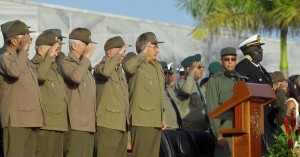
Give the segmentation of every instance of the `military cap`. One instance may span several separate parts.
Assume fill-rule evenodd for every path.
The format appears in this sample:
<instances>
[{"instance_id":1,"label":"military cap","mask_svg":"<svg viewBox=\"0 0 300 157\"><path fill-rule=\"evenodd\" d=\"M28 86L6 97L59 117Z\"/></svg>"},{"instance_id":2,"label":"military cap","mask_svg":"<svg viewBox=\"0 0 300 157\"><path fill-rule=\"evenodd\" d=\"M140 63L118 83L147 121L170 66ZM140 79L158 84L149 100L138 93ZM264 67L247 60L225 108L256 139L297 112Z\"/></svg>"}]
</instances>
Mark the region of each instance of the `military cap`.
<instances>
[{"instance_id":1,"label":"military cap","mask_svg":"<svg viewBox=\"0 0 300 157\"><path fill-rule=\"evenodd\" d=\"M152 32L148 32L141 34L137 39L136 44L136 48L137 52L140 52L141 50L141 46L145 45L146 43L151 42L151 44L154 44L165 43L161 41L158 41L156 35Z\"/></svg>"},{"instance_id":2,"label":"military cap","mask_svg":"<svg viewBox=\"0 0 300 157\"><path fill-rule=\"evenodd\" d=\"M210 64L208 68L209 73L215 74L213 73L215 73L223 71L222 70L222 66L220 62L219 61L215 61L211 63Z\"/></svg>"},{"instance_id":3,"label":"military cap","mask_svg":"<svg viewBox=\"0 0 300 157\"><path fill-rule=\"evenodd\" d=\"M172 71L173 72L174 67L174 63L172 62L168 64L167 65L168 71Z\"/></svg>"},{"instance_id":4,"label":"military cap","mask_svg":"<svg viewBox=\"0 0 300 157\"><path fill-rule=\"evenodd\" d=\"M239 47L241 50L251 47L252 46L263 45L266 43L261 43L260 40L260 35L258 34L255 35L247 39L240 44Z\"/></svg>"},{"instance_id":5,"label":"military cap","mask_svg":"<svg viewBox=\"0 0 300 157\"><path fill-rule=\"evenodd\" d=\"M236 55L234 56L238 55L236 53L236 49L232 47L226 47L222 49L221 52L221 56L230 55Z\"/></svg>"},{"instance_id":6,"label":"military cap","mask_svg":"<svg viewBox=\"0 0 300 157\"><path fill-rule=\"evenodd\" d=\"M43 33L52 32L55 34L57 34L55 35L59 38L67 38L63 36L62 35L62 31L59 29L47 29L49 30L44 30Z\"/></svg>"},{"instance_id":7,"label":"military cap","mask_svg":"<svg viewBox=\"0 0 300 157\"><path fill-rule=\"evenodd\" d=\"M286 81L286 79L283 73L279 71L276 71L271 74L272 81L273 83L278 82Z\"/></svg>"},{"instance_id":8,"label":"military cap","mask_svg":"<svg viewBox=\"0 0 300 157\"><path fill-rule=\"evenodd\" d=\"M14 22L18 21L20 20L12 20L14 21L9 21L5 23L4 22L1 26L1 31L3 35L3 36L7 38L7 33L9 29Z\"/></svg>"},{"instance_id":9,"label":"military cap","mask_svg":"<svg viewBox=\"0 0 300 157\"><path fill-rule=\"evenodd\" d=\"M75 28L69 35L69 39L79 40L86 43L93 43L98 44L94 42L91 39L91 33L89 29L85 28Z\"/></svg>"},{"instance_id":10,"label":"military cap","mask_svg":"<svg viewBox=\"0 0 300 157\"><path fill-rule=\"evenodd\" d=\"M298 78L295 79L295 83L299 89L300 87L300 75L296 77Z\"/></svg>"},{"instance_id":11,"label":"military cap","mask_svg":"<svg viewBox=\"0 0 300 157\"><path fill-rule=\"evenodd\" d=\"M182 66L179 70L177 67L177 74L178 72L180 76L184 75L184 68Z\"/></svg>"},{"instance_id":12,"label":"military cap","mask_svg":"<svg viewBox=\"0 0 300 157\"><path fill-rule=\"evenodd\" d=\"M116 37L111 38L107 40L104 46L104 50L106 51L114 48L120 48L125 45L125 43L121 37L120 36L116 36ZM131 46L133 45L128 45Z\"/></svg>"},{"instance_id":13,"label":"military cap","mask_svg":"<svg viewBox=\"0 0 300 157\"><path fill-rule=\"evenodd\" d=\"M51 32L45 32L47 33L43 33L38 36L35 43L36 46L47 45L52 46L56 43L58 42L58 38L55 33Z\"/></svg>"},{"instance_id":14,"label":"military cap","mask_svg":"<svg viewBox=\"0 0 300 157\"><path fill-rule=\"evenodd\" d=\"M197 54L193 56L190 56L184 59L181 63L182 66L185 67L189 67L190 66L195 62L201 61L201 55L199 54Z\"/></svg>"},{"instance_id":15,"label":"military cap","mask_svg":"<svg viewBox=\"0 0 300 157\"><path fill-rule=\"evenodd\" d=\"M136 54L135 52L130 52L126 54L122 63L123 63L123 64L131 58L137 55Z\"/></svg>"},{"instance_id":16,"label":"military cap","mask_svg":"<svg viewBox=\"0 0 300 157\"><path fill-rule=\"evenodd\" d=\"M24 35L26 34L36 32L34 31L29 31L29 28L31 27L28 26L23 22L19 20L16 20L16 21L12 23L10 27L9 27L7 31L6 36L9 38L19 35Z\"/></svg>"},{"instance_id":17,"label":"military cap","mask_svg":"<svg viewBox=\"0 0 300 157\"><path fill-rule=\"evenodd\" d=\"M167 63L164 61L160 61L161 67L164 69L168 69Z\"/></svg>"}]
</instances>

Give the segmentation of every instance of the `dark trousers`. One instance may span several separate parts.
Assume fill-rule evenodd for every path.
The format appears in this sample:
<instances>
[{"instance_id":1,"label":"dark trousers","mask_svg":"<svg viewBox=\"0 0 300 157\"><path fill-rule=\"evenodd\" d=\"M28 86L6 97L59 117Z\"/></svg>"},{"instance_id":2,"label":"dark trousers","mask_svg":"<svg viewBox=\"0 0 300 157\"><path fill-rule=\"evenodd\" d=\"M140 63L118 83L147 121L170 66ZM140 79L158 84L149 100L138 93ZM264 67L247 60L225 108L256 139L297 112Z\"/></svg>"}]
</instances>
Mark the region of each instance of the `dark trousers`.
<instances>
[{"instance_id":1,"label":"dark trousers","mask_svg":"<svg viewBox=\"0 0 300 157\"><path fill-rule=\"evenodd\" d=\"M36 151L36 157L63 157L63 132L48 130L38 130L37 132Z\"/></svg>"},{"instance_id":2,"label":"dark trousers","mask_svg":"<svg viewBox=\"0 0 300 157\"><path fill-rule=\"evenodd\" d=\"M97 147L97 157L127 157L127 146L128 132L121 131L119 130L111 129L99 126L96 133Z\"/></svg>"},{"instance_id":3,"label":"dark trousers","mask_svg":"<svg viewBox=\"0 0 300 157\"><path fill-rule=\"evenodd\" d=\"M36 137L37 131L33 128L29 128L13 127L10 126L3 128L3 141L4 157L33 157L35 156L36 142Z\"/></svg>"},{"instance_id":4,"label":"dark trousers","mask_svg":"<svg viewBox=\"0 0 300 157\"><path fill-rule=\"evenodd\" d=\"M64 154L65 154L65 157L93 157L94 143L94 133L90 132L83 131L71 130L65 134L66 136L66 142L65 146L66 146Z\"/></svg>"},{"instance_id":5,"label":"dark trousers","mask_svg":"<svg viewBox=\"0 0 300 157\"><path fill-rule=\"evenodd\" d=\"M157 157L159 156L160 142L161 134L161 130L160 128L148 127L133 126L132 128L131 126L131 132L132 152L132 157Z\"/></svg>"}]
</instances>

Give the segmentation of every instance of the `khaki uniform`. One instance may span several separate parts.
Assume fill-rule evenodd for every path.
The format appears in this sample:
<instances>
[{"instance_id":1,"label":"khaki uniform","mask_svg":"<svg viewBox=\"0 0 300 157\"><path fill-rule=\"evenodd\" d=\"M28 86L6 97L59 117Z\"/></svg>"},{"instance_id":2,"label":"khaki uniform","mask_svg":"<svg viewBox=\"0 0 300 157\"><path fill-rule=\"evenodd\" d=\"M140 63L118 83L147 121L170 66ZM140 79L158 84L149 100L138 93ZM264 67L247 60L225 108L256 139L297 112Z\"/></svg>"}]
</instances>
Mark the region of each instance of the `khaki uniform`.
<instances>
[{"instance_id":1,"label":"khaki uniform","mask_svg":"<svg viewBox=\"0 0 300 157\"><path fill-rule=\"evenodd\" d=\"M66 102L65 89L64 91L65 86L64 81L61 75L57 71L57 63L53 62L53 58L48 54L44 59L37 55L35 55L32 61L35 65L38 73L38 77L42 99L42 107L44 115L44 120L45 126L41 128L43 130L39 130L37 134L37 156L47 157L58 156L56 157L63 156L63 132L60 131L68 131L67 106Z\"/></svg>"},{"instance_id":2,"label":"khaki uniform","mask_svg":"<svg viewBox=\"0 0 300 157\"><path fill-rule=\"evenodd\" d=\"M104 56L102 60L95 68L94 75L96 79L97 99L97 111L96 113L98 130L97 131L97 139L98 144L97 149L98 157L106 157L111 156L122 157L120 156L127 157L127 132L129 121L128 114L129 116L129 104L128 87L125 75L123 72L121 67L116 68L121 56L118 52L112 59L107 58L109 57Z\"/></svg>"},{"instance_id":3,"label":"khaki uniform","mask_svg":"<svg viewBox=\"0 0 300 157\"><path fill-rule=\"evenodd\" d=\"M32 127L43 127L43 115L41 107L40 91L39 90L37 77L33 67L28 59L28 52L19 52L19 55L12 49L9 46L4 53L0 55L0 71L2 79L1 80L0 92L1 104L1 122L4 129L4 154L10 156L19 156L34 155L35 151L35 132Z\"/></svg>"},{"instance_id":4,"label":"khaki uniform","mask_svg":"<svg viewBox=\"0 0 300 157\"><path fill-rule=\"evenodd\" d=\"M177 120L177 118L175 110L170 99L167 94L166 92L165 94L165 99L166 103L165 108L166 118L168 121L167 127L170 129L178 129L179 127ZM173 89L174 88L170 88L169 86L164 87L166 88L165 91L169 93L171 98L173 99L176 104L175 105L179 104L178 103L178 99L177 99Z\"/></svg>"},{"instance_id":5,"label":"khaki uniform","mask_svg":"<svg viewBox=\"0 0 300 157\"><path fill-rule=\"evenodd\" d=\"M67 86L66 90L68 109L69 118L71 131L68 134L66 150L66 156L89 156L93 150L94 137L95 127L95 123L96 93L95 81L91 73L88 69L91 63L88 58L83 57L80 61L71 51L68 57L64 58L61 68L61 72Z\"/></svg>"},{"instance_id":6,"label":"khaki uniform","mask_svg":"<svg viewBox=\"0 0 300 157\"><path fill-rule=\"evenodd\" d=\"M233 96L233 87L235 83L235 81L230 78L226 77L223 72L219 72L210 77L206 90L206 96L208 113L212 112L214 110ZM232 128L232 121L232 117L229 117L231 120L211 119L210 118L210 122L211 128L216 139L219 137L223 137L217 131L221 128ZM226 137L229 147L229 149L220 149L216 144L215 151L215 156L226 157L231 155L232 150L232 146L231 137Z\"/></svg>"},{"instance_id":7,"label":"khaki uniform","mask_svg":"<svg viewBox=\"0 0 300 157\"><path fill-rule=\"evenodd\" d=\"M174 90L177 95L178 100L179 98L178 109L179 110L182 120L182 128L183 130L192 131L207 130L208 126L208 124L205 118L206 118L206 114L203 102L201 99L200 91L197 87L197 83L194 79L195 72L194 71L190 71L187 76L185 80L183 79L179 80L176 85Z\"/></svg>"},{"instance_id":8,"label":"khaki uniform","mask_svg":"<svg viewBox=\"0 0 300 157\"><path fill-rule=\"evenodd\" d=\"M159 152L159 146L157 150L156 146L159 145L161 132L160 129L162 125L162 121L164 120L163 111L163 107L165 102L164 97L164 82L163 71L160 64L157 60L151 62L147 59L146 54L141 53L131 58L124 63L124 70L130 75L132 75L130 79L131 84L129 87L130 111L132 130L133 156L158 156ZM143 128L149 129L151 133L146 136L139 136L144 129ZM152 141L157 138L159 140ZM142 148L145 151L141 151Z\"/></svg>"}]
</instances>

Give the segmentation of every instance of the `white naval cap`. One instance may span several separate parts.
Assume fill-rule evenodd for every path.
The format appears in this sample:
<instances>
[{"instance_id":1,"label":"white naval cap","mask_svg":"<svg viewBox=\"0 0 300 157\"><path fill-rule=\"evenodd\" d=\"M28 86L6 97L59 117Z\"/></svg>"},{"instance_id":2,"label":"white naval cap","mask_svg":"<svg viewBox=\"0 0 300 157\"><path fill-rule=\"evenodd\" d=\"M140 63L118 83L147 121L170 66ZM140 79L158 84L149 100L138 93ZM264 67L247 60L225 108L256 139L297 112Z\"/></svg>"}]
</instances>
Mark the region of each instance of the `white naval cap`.
<instances>
[{"instance_id":1,"label":"white naval cap","mask_svg":"<svg viewBox=\"0 0 300 157\"><path fill-rule=\"evenodd\" d=\"M168 70L173 70L174 66L174 63L172 62L168 64L167 65Z\"/></svg>"},{"instance_id":2,"label":"white naval cap","mask_svg":"<svg viewBox=\"0 0 300 157\"><path fill-rule=\"evenodd\" d=\"M260 35L258 34L256 34L242 42L239 46L239 47L241 50L255 45L263 45L266 43L261 43L260 40Z\"/></svg>"}]
</instances>

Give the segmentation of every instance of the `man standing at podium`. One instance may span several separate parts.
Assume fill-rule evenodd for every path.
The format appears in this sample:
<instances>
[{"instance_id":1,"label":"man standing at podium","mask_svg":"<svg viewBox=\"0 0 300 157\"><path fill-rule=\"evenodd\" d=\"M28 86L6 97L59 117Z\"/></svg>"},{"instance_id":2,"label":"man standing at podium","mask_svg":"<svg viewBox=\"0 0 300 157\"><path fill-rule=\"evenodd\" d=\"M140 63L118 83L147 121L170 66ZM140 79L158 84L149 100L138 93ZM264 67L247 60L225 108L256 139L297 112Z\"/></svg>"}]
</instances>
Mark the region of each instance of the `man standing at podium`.
<instances>
[{"instance_id":1,"label":"man standing at podium","mask_svg":"<svg viewBox=\"0 0 300 157\"><path fill-rule=\"evenodd\" d=\"M221 50L221 57L222 71L216 73L211 76L208 83L206 90L206 94L207 106L208 114L214 110L233 96L234 90L233 92L233 87L236 82L237 81L233 78L226 77L224 74L225 71L230 71L234 73L235 67L237 63L236 49L231 47L226 47ZM231 136L224 137L223 135L218 133L219 128L232 128L232 116L227 119L210 119L210 124L214 135L216 140L215 153L215 157L227 157L232 156L232 147Z\"/></svg>"},{"instance_id":2,"label":"man standing at podium","mask_svg":"<svg viewBox=\"0 0 300 157\"><path fill-rule=\"evenodd\" d=\"M265 69L260 63L262 61L263 55L263 50L261 46L265 44L260 42L260 37L258 34L249 38L240 44L239 47L243 53L245 57L245 58L238 63L236 67L236 71L241 75L249 77L252 83L266 84L270 84L272 87L272 79L268 72ZM274 109L272 105L268 105L264 105L264 126L263 147L263 154L266 155L268 154L268 150L272 147L274 140L272 133L277 133L276 129L273 129L272 126L274 126L274 120L270 120L269 118L271 113L272 115Z\"/></svg>"}]
</instances>

